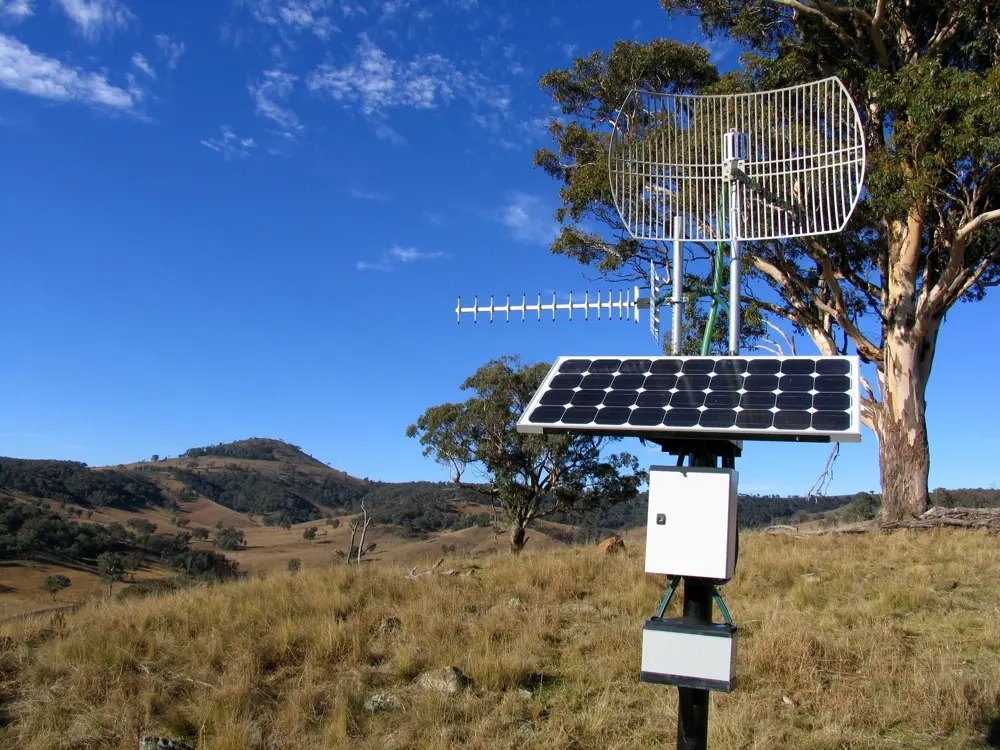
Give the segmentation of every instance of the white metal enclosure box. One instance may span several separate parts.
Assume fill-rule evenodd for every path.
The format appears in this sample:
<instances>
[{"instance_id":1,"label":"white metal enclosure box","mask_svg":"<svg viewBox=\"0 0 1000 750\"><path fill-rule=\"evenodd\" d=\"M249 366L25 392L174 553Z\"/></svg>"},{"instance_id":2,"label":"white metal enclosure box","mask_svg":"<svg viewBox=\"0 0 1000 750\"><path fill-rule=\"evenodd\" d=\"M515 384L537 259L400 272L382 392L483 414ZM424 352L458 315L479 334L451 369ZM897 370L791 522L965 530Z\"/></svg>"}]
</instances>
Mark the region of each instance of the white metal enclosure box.
<instances>
[{"instance_id":1,"label":"white metal enclosure box","mask_svg":"<svg viewBox=\"0 0 1000 750\"><path fill-rule=\"evenodd\" d=\"M648 509L645 571L649 573L727 580L734 575L736 559L738 472L732 469L652 466L649 473Z\"/></svg>"},{"instance_id":2,"label":"white metal enclosure box","mask_svg":"<svg viewBox=\"0 0 1000 750\"><path fill-rule=\"evenodd\" d=\"M643 633L640 681L682 687L728 692L732 690L734 680L736 627L732 624L691 622L682 618L654 618L646 622Z\"/></svg>"}]
</instances>

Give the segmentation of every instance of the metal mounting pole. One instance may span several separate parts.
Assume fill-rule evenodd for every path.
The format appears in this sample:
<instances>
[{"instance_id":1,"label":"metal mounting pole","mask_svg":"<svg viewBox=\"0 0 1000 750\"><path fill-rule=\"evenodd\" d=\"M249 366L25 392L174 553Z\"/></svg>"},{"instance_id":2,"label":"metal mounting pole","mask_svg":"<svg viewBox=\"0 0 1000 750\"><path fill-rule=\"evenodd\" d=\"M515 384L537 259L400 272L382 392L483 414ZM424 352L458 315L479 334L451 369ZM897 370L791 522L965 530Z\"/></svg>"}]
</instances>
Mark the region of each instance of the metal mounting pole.
<instances>
[{"instance_id":1,"label":"metal mounting pole","mask_svg":"<svg viewBox=\"0 0 1000 750\"><path fill-rule=\"evenodd\" d=\"M672 325L672 337L671 354L678 357L681 353L683 326L682 318L683 280L683 255L681 238L683 231L683 217L677 214L673 221L673 254Z\"/></svg>"},{"instance_id":2,"label":"metal mounting pole","mask_svg":"<svg viewBox=\"0 0 1000 750\"><path fill-rule=\"evenodd\" d=\"M729 345L729 354L734 355L739 354L741 327L740 286L740 245L738 237L739 218L738 195L738 183L736 179L730 179L730 228L731 240L730 291L729 310L730 314Z\"/></svg>"},{"instance_id":3,"label":"metal mounting pole","mask_svg":"<svg viewBox=\"0 0 1000 750\"><path fill-rule=\"evenodd\" d=\"M677 750L707 750L707 746L710 690L678 687L678 702ZM712 620L713 594L713 582L708 579L692 577L684 577L684 587L683 618L694 623L711 624ZM704 467L717 467L718 459L717 455L706 453L692 455L690 465Z\"/></svg>"}]
</instances>

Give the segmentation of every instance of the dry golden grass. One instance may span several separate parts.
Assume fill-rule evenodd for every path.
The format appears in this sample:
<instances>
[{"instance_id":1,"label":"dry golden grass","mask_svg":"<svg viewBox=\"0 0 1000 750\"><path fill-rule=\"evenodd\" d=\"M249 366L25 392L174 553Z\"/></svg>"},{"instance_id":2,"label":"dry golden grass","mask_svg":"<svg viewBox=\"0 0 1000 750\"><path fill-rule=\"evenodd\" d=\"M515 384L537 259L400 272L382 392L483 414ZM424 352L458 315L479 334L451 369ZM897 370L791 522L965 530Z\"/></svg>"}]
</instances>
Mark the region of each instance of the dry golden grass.
<instances>
[{"instance_id":1,"label":"dry golden grass","mask_svg":"<svg viewBox=\"0 0 1000 750\"><path fill-rule=\"evenodd\" d=\"M0 748L36 749L135 748L141 730L183 737L214 750L257 748L633 748L674 746L676 689L638 683L641 629L662 594L663 578L644 575L641 545L631 545L624 555L602 558L590 549L527 552L519 559L495 556L473 577L402 579L402 569L376 563L357 572L339 567L263 578L127 603L92 603L59 623L11 622L0 630ZM712 698L710 745L714 748L982 748L1000 697L999 544L987 534L937 531L850 538L825 537L800 539L745 535L737 576L723 591L738 626L738 690ZM477 681L474 688L456 697L424 692L412 681L421 670L455 664ZM371 716L363 703L376 690L400 697L403 709ZM391 616L401 621L395 632L381 632L380 625Z\"/></svg>"}]
</instances>

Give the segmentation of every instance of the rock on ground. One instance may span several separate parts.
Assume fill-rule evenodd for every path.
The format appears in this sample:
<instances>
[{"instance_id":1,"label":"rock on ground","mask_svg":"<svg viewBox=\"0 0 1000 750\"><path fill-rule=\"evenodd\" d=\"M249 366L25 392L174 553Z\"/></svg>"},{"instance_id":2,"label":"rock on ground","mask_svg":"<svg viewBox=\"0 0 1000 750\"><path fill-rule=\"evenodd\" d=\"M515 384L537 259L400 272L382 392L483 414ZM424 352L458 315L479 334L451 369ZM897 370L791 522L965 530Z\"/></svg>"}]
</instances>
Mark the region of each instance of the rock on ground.
<instances>
[{"instance_id":1,"label":"rock on ground","mask_svg":"<svg viewBox=\"0 0 1000 750\"><path fill-rule=\"evenodd\" d=\"M396 710L403 708L403 703L400 698L390 693L382 692L375 692L363 704L364 709L370 713L381 713Z\"/></svg>"},{"instance_id":2,"label":"rock on ground","mask_svg":"<svg viewBox=\"0 0 1000 750\"><path fill-rule=\"evenodd\" d=\"M451 666L442 669L424 672L417 677L417 684L426 689L455 694L472 685L473 681L457 667Z\"/></svg>"},{"instance_id":3,"label":"rock on ground","mask_svg":"<svg viewBox=\"0 0 1000 750\"><path fill-rule=\"evenodd\" d=\"M144 735L140 741L139 746L139 750L195 750L194 746L182 741L148 735Z\"/></svg>"},{"instance_id":4,"label":"rock on ground","mask_svg":"<svg viewBox=\"0 0 1000 750\"><path fill-rule=\"evenodd\" d=\"M606 554L611 554L624 551L625 547L623 538L616 536L607 539L600 543L597 549L599 553Z\"/></svg>"}]
</instances>

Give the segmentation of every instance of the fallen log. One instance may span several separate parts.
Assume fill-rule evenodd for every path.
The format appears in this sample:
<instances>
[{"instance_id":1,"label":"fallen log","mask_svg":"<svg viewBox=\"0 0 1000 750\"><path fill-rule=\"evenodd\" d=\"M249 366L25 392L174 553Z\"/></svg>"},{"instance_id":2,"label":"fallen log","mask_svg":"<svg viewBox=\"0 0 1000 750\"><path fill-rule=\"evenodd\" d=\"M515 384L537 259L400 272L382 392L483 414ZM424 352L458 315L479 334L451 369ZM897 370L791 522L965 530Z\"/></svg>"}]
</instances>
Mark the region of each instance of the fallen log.
<instances>
[{"instance_id":1,"label":"fallen log","mask_svg":"<svg viewBox=\"0 0 1000 750\"><path fill-rule=\"evenodd\" d=\"M984 528L991 532L1000 532L1000 509L986 508L954 508L932 507L915 520L891 522L885 524L871 523L823 529L802 530L795 526L785 525L775 525L765 528L765 533L776 535L789 535L799 537L841 534L871 533L907 529L923 530L944 527L977 529Z\"/></svg>"}]
</instances>

